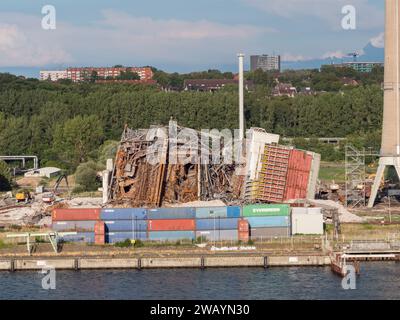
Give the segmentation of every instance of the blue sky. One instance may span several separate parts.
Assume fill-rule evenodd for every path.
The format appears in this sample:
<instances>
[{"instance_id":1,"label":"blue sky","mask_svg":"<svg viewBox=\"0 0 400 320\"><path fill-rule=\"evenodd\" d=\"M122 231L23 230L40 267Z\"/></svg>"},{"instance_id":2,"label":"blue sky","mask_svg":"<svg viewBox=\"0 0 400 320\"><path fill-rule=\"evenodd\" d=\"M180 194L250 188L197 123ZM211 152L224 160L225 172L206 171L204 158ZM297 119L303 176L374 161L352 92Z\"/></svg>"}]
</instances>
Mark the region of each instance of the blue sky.
<instances>
[{"instance_id":1,"label":"blue sky","mask_svg":"<svg viewBox=\"0 0 400 320\"><path fill-rule=\"evenodd\" d=\"M124 65L152 65L165 70L181 72L211 68L228 69L236 64L236 52L243 52L247 55L261 53L280 53L285 61L301 61L333 56L339 58L355 50L361 51L370 41L377 47L383 47L384 9L383 0L196 0L148 0L144 1L128 0L0 0L0 68L61 68L69 66L126 64ZM354 5L357 11L357 30L348 31L341 29L342 7L349 4ZM57 30L45 30L41 28L42 6L47 4L55 5L57 15Z\"/></svg>"}]
</instances>

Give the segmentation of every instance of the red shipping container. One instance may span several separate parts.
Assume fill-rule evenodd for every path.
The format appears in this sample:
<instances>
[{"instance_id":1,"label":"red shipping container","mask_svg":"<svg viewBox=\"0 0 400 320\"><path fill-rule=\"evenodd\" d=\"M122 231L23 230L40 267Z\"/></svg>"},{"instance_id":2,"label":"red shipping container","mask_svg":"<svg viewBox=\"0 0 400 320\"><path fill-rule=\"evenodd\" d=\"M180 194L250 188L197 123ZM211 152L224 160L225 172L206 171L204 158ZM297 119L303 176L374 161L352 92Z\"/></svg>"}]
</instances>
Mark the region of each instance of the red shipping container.
<instances>
[{"instance_id":1,"label":"red shipping container","mask_svg":"<svg viewBox=\"0 0 400 320\"><path fill-rule=\"evenodd\" d=\"M96 222L94 229L95 235L104 235L105 233L105 223L101 221L97 221L99 222Z\"/></svg>"},{"instance_id":2,"label":"red shipping container","mask_svg":"<svg viewBox=\"0 0 400 320\"><path fill-rule=\"evenodd\" d=\"M52 213L52 221L78 221L85 220L83 221L94 220L100 220L100 215L101 209L99 208L88 209L74 208L71 208L67 209L54 209Z\"/></svg>"},{"instance_id":3,"label":"red shipping container","mask_svg":"<svg viewBox=\"0 0 400 320\"><path fill-rule=\"evenodd\" d=\"M169 220L149 220L148 223L148 231L194 231L196 226L195 219L171 219Z\"/></svg>"},{"instance_id":4,"label":"red shipping container","mask_svg":"<svg viewBox=\"0 0 400 320\"><path fill-rule=\"evenodd\" d=\"M243 232L239 231L238 234L238 239L239 241L248 242L250 238L249 236L249 232Z\"/></svg>"},{"instance_id":5,"label":"red shipping container","mask_svg":"<svg viewBox=\"0 0 400 320\"><path fill-rule=\"evenodd\" d=\"M238 223L238 231L241 232L247 232L248 234L249 230L249 225L248 221L243 219L244 220L239 220Z\"/></svg>"},{"instance_id":6,"label":"red shipping container","mask_svg":"<svg viewBox=\"0 0 400 320\"><path fill-rule=\"evenodd\" d=\"M98 245L104 245L105 243L105 235L103 234L101 235L95 235L95 244Z\"/></svg>"}]
</instances>

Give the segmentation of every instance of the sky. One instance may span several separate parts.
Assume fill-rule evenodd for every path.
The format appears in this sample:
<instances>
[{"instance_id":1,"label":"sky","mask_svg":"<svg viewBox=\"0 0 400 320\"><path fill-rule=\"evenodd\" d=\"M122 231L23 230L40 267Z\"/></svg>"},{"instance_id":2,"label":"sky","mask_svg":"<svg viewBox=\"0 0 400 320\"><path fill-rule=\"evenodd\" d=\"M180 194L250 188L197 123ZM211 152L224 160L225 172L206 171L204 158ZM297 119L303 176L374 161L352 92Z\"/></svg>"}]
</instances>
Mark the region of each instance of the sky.
<instances>
[{"instance_id":1,"label":"sky","mask_svg":"<svg viewBox=\"0 0 400 320\"><path fill-rule=\"evenodd\" d=\"M303 61L331 57L342 58L350 52L360 51L369 43L376 47L383 47L384 15L384 1L378 0L182 0L0 0L0 70L14 68L61 69L71 66L110 66L118 64L133 66L150 65L169 72L186 72L216 68L222 70L230 69L237 64L237 52L246 53L248 65L250 54L281 54L284 61ZM53 5L56 10L56 30L46 30L42 29L42 9L43 5ZM342 8L346 5L353 5L356 10L356 30L346 30L342 29Z\"/></svg>"}]
</instances>

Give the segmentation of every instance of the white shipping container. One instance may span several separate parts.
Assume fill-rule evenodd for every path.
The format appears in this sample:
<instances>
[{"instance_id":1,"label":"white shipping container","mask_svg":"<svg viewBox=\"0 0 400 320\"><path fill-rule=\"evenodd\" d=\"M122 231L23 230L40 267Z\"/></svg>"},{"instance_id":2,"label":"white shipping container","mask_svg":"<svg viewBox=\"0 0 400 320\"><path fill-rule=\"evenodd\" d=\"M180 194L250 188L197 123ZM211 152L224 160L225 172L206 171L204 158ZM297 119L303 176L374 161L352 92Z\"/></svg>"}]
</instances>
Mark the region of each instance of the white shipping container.
<instances>
[{"instance_id":1,"label":"white shipping container","mask_svg":"<svg viewBox=\"0 0 400 320\"><path fill-rule=\"evenodd\" d=\"M308 234L322 235L324 232L323 225L324 223L321 208L292 208L291 223L292 221L292 235L301 234L307 235Z\"/></svg>"}]
</instances>

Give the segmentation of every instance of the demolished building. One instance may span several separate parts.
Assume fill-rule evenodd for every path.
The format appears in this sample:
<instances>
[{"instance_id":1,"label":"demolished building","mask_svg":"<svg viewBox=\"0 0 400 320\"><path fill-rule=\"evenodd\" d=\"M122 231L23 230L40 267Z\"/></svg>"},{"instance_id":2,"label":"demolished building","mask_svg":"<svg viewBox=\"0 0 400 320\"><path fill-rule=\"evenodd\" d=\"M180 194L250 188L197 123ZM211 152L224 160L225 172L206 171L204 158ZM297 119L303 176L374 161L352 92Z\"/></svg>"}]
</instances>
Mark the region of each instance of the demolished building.
<instances>
[{"instance_id":1,"label":"demolished building","mask_svg":"<svg viewBox=\"0 0 400 320\"><path fill-rule=\"evenodd\" d=\"M261 202L282 202L294 196L298 198L314 198L320 158L317 154L279 145L279 135L269 134L264 129L253 128L248 131L246 141L240 141L228 131L206 130L199 131L178 126L175 121L170 121L169 126L155 126L145 129L133 130L125 127L116 156L113 171L110 178L108 196L110 204L128 207L158 207L197 201L221 200L228 205Z\"/></svg>"}]
</instances>

